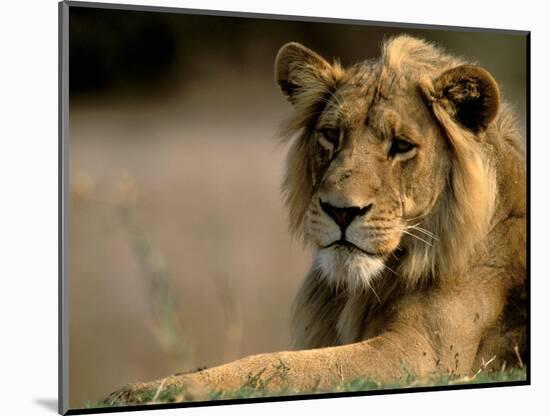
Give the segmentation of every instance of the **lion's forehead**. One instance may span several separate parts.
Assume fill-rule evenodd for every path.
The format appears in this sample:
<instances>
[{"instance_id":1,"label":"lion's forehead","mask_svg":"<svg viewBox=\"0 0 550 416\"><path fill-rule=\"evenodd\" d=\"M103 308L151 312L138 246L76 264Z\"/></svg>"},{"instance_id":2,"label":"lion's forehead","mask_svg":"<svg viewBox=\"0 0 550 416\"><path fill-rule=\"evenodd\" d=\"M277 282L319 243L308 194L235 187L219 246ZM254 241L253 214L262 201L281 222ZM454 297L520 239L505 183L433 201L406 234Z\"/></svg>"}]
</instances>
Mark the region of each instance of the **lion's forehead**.
<instances>
[{"instance_id":1,"label":"lion's forehead","mask_svg":"<svg viewBox=\"0 0 550 416\"><path fill-rule=\"evenodd\" d=\"M384 128L388 121L394 121L400 119L406 113L406 109L410 107L411 101L418 99L414 87L415 79L406 72L388 71L382 64L364 64L355 66L339 84L330 96L329 101L324 110L321 118L323 122L334 123L342 122L346 124L369 124L374 127Z\"/></svg>"}]
</instances>

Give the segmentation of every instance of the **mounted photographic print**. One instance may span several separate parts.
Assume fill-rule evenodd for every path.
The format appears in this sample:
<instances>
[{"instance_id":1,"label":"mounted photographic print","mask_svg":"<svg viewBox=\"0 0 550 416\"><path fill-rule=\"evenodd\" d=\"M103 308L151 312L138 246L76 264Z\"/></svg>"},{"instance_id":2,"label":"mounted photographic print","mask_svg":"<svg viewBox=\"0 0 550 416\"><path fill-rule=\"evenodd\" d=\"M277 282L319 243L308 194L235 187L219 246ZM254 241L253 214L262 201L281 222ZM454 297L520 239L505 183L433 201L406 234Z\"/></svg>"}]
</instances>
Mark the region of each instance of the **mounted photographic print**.
<instances>
[{"instance_id":1,"label":"mounted photographic print","mask_svg":"<svg viewBox=\"0 0 550 416\"><path fill-rule=\"evenodd\" d=\"M60 2L60 413L67 414L229 404L529 384L529 257L528 244L529 32L136 6L69 2Z\"/></svg>"}]
</instances>

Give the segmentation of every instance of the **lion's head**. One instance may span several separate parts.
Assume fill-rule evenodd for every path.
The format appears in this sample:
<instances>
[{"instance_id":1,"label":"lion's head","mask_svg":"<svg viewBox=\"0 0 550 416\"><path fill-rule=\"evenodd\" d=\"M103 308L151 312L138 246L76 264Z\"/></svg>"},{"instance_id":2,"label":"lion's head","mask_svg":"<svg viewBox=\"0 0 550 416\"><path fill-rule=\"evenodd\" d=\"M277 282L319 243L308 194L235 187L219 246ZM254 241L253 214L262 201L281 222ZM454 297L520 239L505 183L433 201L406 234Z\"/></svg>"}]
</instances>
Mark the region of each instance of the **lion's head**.
<instances>
[{"instance_id":1,"label":"lion's head","mask_svg":"<svg viewBox=\"0 0 550 416\"><path fill-rule=\"evenodd\" d=\"M330 64L316 53L297 43L285 44L278 53L275 65L276 81L294 107L294 114L285 127L286 137L296 136L288 156L286 177L283 186L290 214L291 228L315 248L316 253L314 266L329 281L350 286L367 285L384 270L391 269L411 285L440 273L451 273L464 267L474 247L486 235L494 210L496 191L494 169L484 151L484 136L499 111L499 92L496 82L486 70L451 57L427 42L406 35L388 40L383 46L380 59L367 61L345 69L337 63Z\"/></svg>"}]
</instances>

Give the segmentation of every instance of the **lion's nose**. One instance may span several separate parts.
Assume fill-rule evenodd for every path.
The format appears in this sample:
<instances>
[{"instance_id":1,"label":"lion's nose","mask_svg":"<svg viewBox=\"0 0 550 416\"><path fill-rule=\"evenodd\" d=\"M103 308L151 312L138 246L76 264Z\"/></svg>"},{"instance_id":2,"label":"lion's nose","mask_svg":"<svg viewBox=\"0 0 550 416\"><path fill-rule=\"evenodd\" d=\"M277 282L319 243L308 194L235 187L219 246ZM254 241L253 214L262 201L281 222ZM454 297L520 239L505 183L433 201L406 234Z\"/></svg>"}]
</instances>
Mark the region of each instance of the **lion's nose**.
<instances>
[{"instance_id":1,"label":"lion's nose","mask_svg":"<svg viewBox=\"0 0 550 416\"><path fill-rule=\"evenodd\" d=\"M353 206L349 207L336 207L329 204L320 200L320 204L323 211L329 215L336 223L340 228L343 233L355 217L364 215L372 208L372 204L362 207Z\"/></svg>"}]
</instances>

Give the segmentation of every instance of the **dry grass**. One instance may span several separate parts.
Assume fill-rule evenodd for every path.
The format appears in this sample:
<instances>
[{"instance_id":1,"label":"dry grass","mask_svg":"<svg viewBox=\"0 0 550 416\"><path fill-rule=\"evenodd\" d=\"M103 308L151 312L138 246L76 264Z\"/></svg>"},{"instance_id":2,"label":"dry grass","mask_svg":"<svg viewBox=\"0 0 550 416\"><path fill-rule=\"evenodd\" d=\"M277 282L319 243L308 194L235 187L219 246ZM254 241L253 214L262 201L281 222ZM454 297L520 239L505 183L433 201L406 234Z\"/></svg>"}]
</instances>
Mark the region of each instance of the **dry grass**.
<instances>
[{"instance_id":1,"label":"dry grass","mask_svg":"<svg viewBox=\"0 0 550 416\"><path fill-rule=\"evenodd\" d=\"M294 395L357 392L364 392L401 389L405 392L409 389L424 387L457 386L462 385L481 385L489 383L504 386L512 382L525 381L527 376L525 368L510 368L502 371L490 372L482 370L470 377L459 377L451 375L442 375L423 378L417 378L412 374L408 373L401 379L391 383L382 383L370 378L361 378L345 383L336 383L332 389L328 390L297 391L285 390L270 390L269 385L258 385L247 383L235 391L217 391L210 394L207 400L221 400L287 396ZM171 385L166 388L162 382L157 387L138 390L129 398L130 403L115 398L108 401L96 403L88 403L86 407L91 408L133 405L175 403L195 400L180 387ZM199 400L204 401L203 396Z\"/></svg>"}]
</instances>

